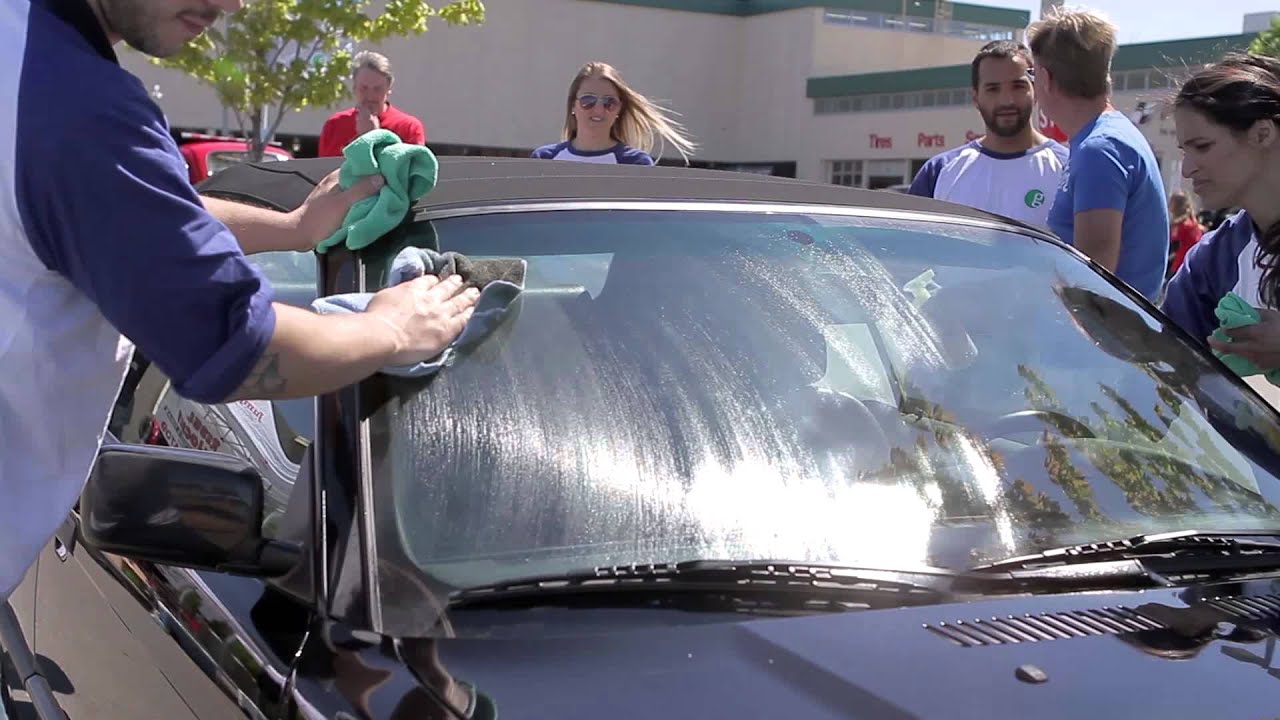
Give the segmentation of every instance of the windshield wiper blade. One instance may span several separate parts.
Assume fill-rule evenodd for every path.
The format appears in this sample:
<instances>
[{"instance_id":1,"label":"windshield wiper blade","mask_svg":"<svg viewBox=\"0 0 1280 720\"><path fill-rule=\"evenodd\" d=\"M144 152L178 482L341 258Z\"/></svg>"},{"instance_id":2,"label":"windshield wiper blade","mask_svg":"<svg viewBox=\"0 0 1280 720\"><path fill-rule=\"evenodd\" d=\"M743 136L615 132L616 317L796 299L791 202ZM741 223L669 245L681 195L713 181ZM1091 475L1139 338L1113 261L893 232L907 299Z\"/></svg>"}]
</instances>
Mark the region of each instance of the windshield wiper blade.
<instances>
[{"instance_id":1,"label":"windshield wiper blade","mask_svg":"<svg viewBox=\"0 0 1280 720\"><path fill-rule=\"evenodd\" d=\"M1028 577L1052 577L1075 574L1086 575L1092 572L1119 571L1136 574L1143 573L1161 579L1163 574L1280 568L1280 530L1247 531L1243 530L1211 531L1189 530L1138 535L1131 538L1067 546L971 567L969 573Z\"/></svg>"},{"instance_id":2,"label":"windshield wiper blade","mask_svg":"<svg viewBox=\"0 0 1280 720\"><path fill-rule=\"evenodd\" d=\"M581 571L524 578L454 591L450 598L450 609L516 607L572 601L576 604L633 604L680 596L706 597L713 594L740 599L792 600L801 603L818 601L859 603L866 600L878 606L934 603L946 598L957 573L945 569L899 570L867 569L844 566L779 562L740 562L711 560L595 568Z\"/></svg>"}]
</instances>

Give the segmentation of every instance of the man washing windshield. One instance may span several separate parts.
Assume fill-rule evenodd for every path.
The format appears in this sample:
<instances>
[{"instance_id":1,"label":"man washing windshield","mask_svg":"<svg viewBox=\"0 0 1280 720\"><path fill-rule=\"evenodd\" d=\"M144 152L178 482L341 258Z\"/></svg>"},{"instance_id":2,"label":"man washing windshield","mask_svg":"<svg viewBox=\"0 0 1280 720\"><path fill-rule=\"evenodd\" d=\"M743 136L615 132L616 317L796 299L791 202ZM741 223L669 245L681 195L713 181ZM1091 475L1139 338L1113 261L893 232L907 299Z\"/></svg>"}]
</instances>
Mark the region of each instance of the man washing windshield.
<instances>
[{"instance_id":1,"label":"man washing windshield","mask_svg":"<svg viewBox=\"0 0 1280 720\"><path fill-rule=\"evenodd\" d=\"M435 356L459 335L478 297L457 279L422 278L379 292L363 314L325 316L275 302L272 287L244 253L312 249L338 226L353 203L377 191L383 179L375 176L344 190L337 189L337 172L325 178L296 211L284 213L197 196L163 115L139 80L120 67L113 46L121 40L149 56L170 57L216 22L221 12L239 10L240 0L9 0L0 16L0 83L7 99L0 130L8 136L0 152L0 318L0 532L0 601L7 599L75 503L88 476L135 343L185 397L210 405L238 399L284 399L322 394L359 381L384 366L412 363ZM73 92L49 92L69 82L80 88Z\"/></svg>"},{"instance_id":2,"label":"man washing windshield","mask_svg":"<svg viewBox=\"0 0 1280 720\"><path fill-rule=\"evenodd\" d=\"M908 193L966 205L1012 218L1040 227L1047 227L1048 212L1066 162L1067 148L1038 132L1031 122L1035 101L1029 48L1011 41L995 41L984 46L971 63L973 100L988 132L984 136L933 157L922 167L910 187Z\"/></svg>"}]
</instances>

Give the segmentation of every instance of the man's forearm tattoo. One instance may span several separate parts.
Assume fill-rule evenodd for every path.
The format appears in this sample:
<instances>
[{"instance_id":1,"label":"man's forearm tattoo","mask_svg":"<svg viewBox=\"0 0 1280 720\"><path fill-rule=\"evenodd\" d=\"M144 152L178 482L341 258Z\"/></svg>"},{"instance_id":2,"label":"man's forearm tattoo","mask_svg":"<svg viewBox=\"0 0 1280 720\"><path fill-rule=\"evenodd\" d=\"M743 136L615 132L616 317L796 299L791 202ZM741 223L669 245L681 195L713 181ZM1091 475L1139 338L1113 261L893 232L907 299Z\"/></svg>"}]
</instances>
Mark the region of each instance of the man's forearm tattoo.
<instances>
[{"instance_id":1,"label":"man's forearm tattoo","mask_svg":"<svg viewBox=\"0 0 1280 720\"><path fill-rule=\"evenodd\" d=\"M267 352L259 361L243 384L239 395L246 398L263 399L269 399L284 391L287 383L285 378L280 373L280 360L279 353Z\"/></svg>"}]
</instances>

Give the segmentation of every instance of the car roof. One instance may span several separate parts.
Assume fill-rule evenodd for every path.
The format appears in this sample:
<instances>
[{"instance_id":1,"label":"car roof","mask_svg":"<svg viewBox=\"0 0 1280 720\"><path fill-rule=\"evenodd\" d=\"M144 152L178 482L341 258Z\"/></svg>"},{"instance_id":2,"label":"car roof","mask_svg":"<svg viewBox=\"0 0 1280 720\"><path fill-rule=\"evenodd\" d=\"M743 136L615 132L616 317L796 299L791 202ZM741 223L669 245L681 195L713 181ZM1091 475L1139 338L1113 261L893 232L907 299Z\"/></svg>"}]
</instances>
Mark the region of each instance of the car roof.
<instances>
[{"instance_id":1,"label":"car roof","mask_svg":"<svg viewBox=\"0 0 1280 720\"><path fill-rule=\"evenodd\" d=\"M419 211L551 200L688 201L821 205L929 213L996 223L1041 234L1044 232L1011 219L964 206L896 192L851 188L832 184L729 171L667 166L643 166L604 164L522 158L440 157L437 186L413 205ZM340 167L343 158L327 157L239 165L220 172L197 186L202 194L255 203L286 211L298 207L323 176Z\"/></svg>"}]
</instances>

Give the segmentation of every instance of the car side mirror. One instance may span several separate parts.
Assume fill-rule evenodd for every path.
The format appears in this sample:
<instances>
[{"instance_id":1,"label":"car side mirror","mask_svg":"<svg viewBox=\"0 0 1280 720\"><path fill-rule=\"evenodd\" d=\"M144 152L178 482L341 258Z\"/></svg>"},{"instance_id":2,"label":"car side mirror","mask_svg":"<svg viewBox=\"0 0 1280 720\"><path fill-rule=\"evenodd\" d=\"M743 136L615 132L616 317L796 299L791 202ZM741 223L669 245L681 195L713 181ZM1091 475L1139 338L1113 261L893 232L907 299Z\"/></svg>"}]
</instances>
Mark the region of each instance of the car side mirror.
<instances>
[{"instance_id":1,"label":"car side mirror","mask_svg":"<svg viewBox=\"0 0 1280 720\"><path fill-rule=\"evenodd\" d=\"M302 557L297 545L262 537L265 494L262 477L247 461L222 453L157 446L120 444L102 446L80 500L80 529L85 544L100 551L139 560L236 574L275 577L289 572Z\"/></svg>"}]
</instances>

